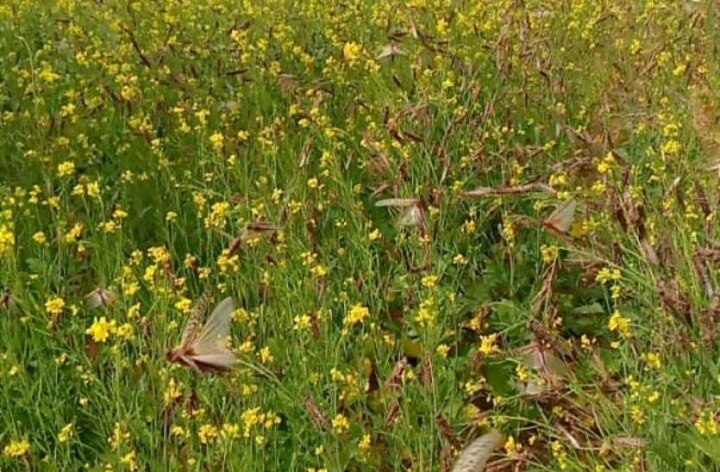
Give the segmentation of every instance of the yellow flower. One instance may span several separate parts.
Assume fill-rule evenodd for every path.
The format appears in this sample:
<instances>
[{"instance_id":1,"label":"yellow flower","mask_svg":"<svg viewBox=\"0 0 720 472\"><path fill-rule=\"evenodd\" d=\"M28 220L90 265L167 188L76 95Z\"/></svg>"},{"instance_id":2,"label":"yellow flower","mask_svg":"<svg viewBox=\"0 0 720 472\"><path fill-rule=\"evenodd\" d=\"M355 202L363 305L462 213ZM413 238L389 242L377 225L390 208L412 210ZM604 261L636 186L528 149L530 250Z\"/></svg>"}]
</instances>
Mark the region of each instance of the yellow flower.
<instances>
[{"instance_id":1,"label":"yellow flower","mask_svg":"<svg viewBox=\"0 0 720 472\"><path fill-rule=\"evenodd\" d=\"M435 322L437 313L434 300L432 298L422 301L418 310L416 317L416 322L421 326L433 326Z\"/></svg>"},{"instance_id":2,"label":"yellow flower","mask_svg":"<svg viewBox=\"0 0 720 472\"><path fill-rule=\"evenodd\" d=\"M162 264L170 262L171 258L170 253L167 248L160 246L155 246L157 247L152 247L148 249L148 255L152 258L154 262L158 264Z\"/></svg>"},{"instance_id":3,"label":"yellow flower","mask_svg":"<svg viewBox=\"0 0 720 472\"><path fill-rule=\"evenodd\" d=\"M69 244L75 242L80 239L84 230L84 225L80 223L76 223L64 236L64 241Z\"/></svg>"},{"instance_id":4,"label":"yellow flower","mask_svg":"<svg viewBox=\"0 0 720 472\"><path fill-rule=\"evenodd\" d=\"M43 205L46 205L54 209L58 209L60 205L60 198L57 196L49 196L44 202L43 200Z\"/></svg>"},{"instance_id":5,"label":"yellow flower","mask_svg":"<svg viewBox=\"0 0 720 472\"><path fill-rule=\"evenodd\" d=\"M57 173L59 177L67 177L72 176L75 172L75 164L70 161L66 161L61 163L57 167Z\"/></svg>"},{"instance_id":6,"label":"yellow flower","mask_svg":"<svg viewBox=\"0 0 720 472\"><path fill-rule=\"evenodd\" d=\"M463 254L459 254L453 257L453 264L463 266L468 264L468 261Z\"/></svg>"},{"instance_id":7,"label":"yellow flower","mask_svg":"<svg viewBox=\"0 0 720 472\"><path fill-rule=\"evenodd\" d=\"M431 288L436 286L438 281L438 276L434 275L427 275L422 278L421 282L422 286L427 288Z\"/></svg>"},{"instance_id":8,"label":"yellow flower","mask_svg":"<svg viewBox=\"0 0 720 472\"><path fill-rule=\"evenodd\" d=\"M449 25L447 20L443 18L439 18L436 23L436 29L439 35L443 36L447 34Z\"/></svg>"},{"instance_id":9,"label":"yellow flower","mask_svg":"<svg viewBox=\"0 0 720 472\"><path fill-rule=\"evenodd\" d=\"M569 461L567 452L564 450L563 445L560 441L552 441L551 446L552 454L558 463L558 467L562 470L566 470L568 467L568 461Z\"/></svg>"},{"instance_id":10,"label":"yellow flower","mask_svg":"<svg viewBox=\"0 0 720 472\"><path fill-rule=\"evenodd\" d=\"M606 190L606 184L600 181L596 181L592 186L591 189L595 194L599 195L603 195Z\"/></svg>"},{"instance_id":11,"label":"yellow flower","mask_svg":"<svg viewBox=\"0 0 720 472\"><path fill-rule=\"evenodd\" d=\"M181 438L185 438L189 437L187 432L183 427L178 425L173 425L170 431L171 436Z\"/></svg>"},{"instance_id":12,"label":"yellow flower","mask_svg":"<svg viewBox=\"0 0 720 472\"><path fill-rule=\"evenodd\" d=\"M501 231L504 238L510 247L514 245L516 234L515 229L513 223L509 219L505 219L503 222Z\"/></svg>"},{"instance_id":13,"label":"yellow flower","mask_svg":"<svg viewBox=\"0 0 720 472\"><path fill-rule=\"evenodd\" d=\"M128 309L127 313L127 317L130 319L134 319L140 316L140 311L141 307L140 303L136 303L138 304L133 305Z\"/></svg>"},{"instance_id":14,"label":"yellow flower","mask_svg":"<svg viewBox=\"0 0 720 472\"><path fill-rule=\"evenodd\" d=\"M632 330L631 321L629 318L625 317L616 309L611 316L608 323L608 327L610 331L617 331L622 337L627 338L632 337Z\"/></svg>"},{"instance_id":15,"label":"yellow flower","mask_svg":"<svg viewBox=\"0 0 720 472\"><path fill-rule=\"evenodd\" d=\"M133 324L127 323L123 323L125 324L119 326L115 331L117 337L126 341L131 341L135 339L134 328Z\"/></svg>"},{"instance_id":16,"label":"yellow flower","mask_svg":"<svg viewBox=\"0 0 720 472\"><path fill-rule=\"evenodd\" d=\"M239 436L240 428L239 424L231 423L226 423L222 425L221 435L226 439L233 439Z\"/></svg>"},{"instance_id":17,"label":"yellow flower","mask_svg":"<svg viewBox=\"0 0 720 472\"><path fill-rule=\"evenodd\" d=\"M616 281L621 279L621 273L619 269L612 269L605 267L598 272L595 279L596 281L604 284L610 281Z\"/></svg>"},{"instance_id":18,"label":"yellow flower","mask_svg":"<svg viewBox=\"0 0 720 472\"><path fill-rule=\"evenodd\" d=\"M108 443L110 443L110 447L114 450L118 449L122 445L130 440L130 432L126 431L122 424L115 422L115 427L114 425L112 435L108 439Z\"/></svg>"},{"instance_id":19,"label":"yellow flower","mask_svg":"<svg viewBox=\"0 0 720 472\"><path fill-rule=\"evenodd\" d=\"M353 65L358 62L362 52L361 46L354 42L348 42L343 47L343 55L346 61L351 65Z\"/></svg>"},{"instance_id":20,"label":"yellow flower","mask_svg":"<svg viewBox=\"0 0 720 472\"><path fill-rule=\"evenodd\" d=\"M52 297L47 300L45 304L45 308L48 314L55 316L57 316L62 313L65 306L65 302L62 297Z\"/></svg>"},{"instance_id":21,"label":"yellow flower","mask_svg":"<svg viewBox=\"0 0 720 472\"><path fill-rule=\"evenodd\" d=\"M138 468L137 464L136 455L135 451L131 451L123 456L120 461L123 464L127 466L130 471L134 471Z\"/></svg>"},{"instance_id":22,"label":"yellow flower","mask_svg":"<svg viewBox=\"0 0 720 472\"><path fill-rule=\"evenodd\" d=\"M616 160L612 152L608 152L608 154L598 163L597 167L597 171L601 174L606 174L610 172L615 164Z\"/></svg>"},{"instance_id":23,"label":"yellow flower","mask_svg":"<svg viewBox=\"0 0 720 472\"><path fill-rule=\"evenodd\" d=\"M120 209L119 207L114 210L112 215L113 219L120 220L127 218L129 216L127 212L121 208Z\"/></svg>"},{"instance_id":24,"label":"yellow flower","mask_svg":"<svg viewBox=\"0 0 720 472\"><path fill-rule=\"evenodd\" d=\"M60 79L60 75L54 72L53 67L49 64L45 63L40 71L38 75L43 81L51 84Z\"/></svg>"},{"instance_id":25,"label":"yellow flower","mask_svg":"<svg viewBox=\"0 0 720 472\"><path fill-rule=\"evenodd\" d=\"M117 232L121 227L121 225L114 221L108 221L106 222L102 222L98 225L98 229L104 232L105 233L111 234Z\"/></svg>"},{"instance_id":26,"label":"yellow flower","mask_svg":"<svg viewBox=\"0 0 720 472\"><path fill-rule=\"evenodd\" d=\"M358 444L358 448L362 451L366 451L370 449L371 445L371 435L369 434L364 434Z\"/></svg>"},{"instance_id":27,"label":"yellow flower","mask_svg":"<svg viewBox=\"0 0 720 472\"><path fill-rule=\"evenodd\" d=\"M237 254L230 256L229 250L225 249L217 258L216 263L221 273L231 273L239 271L240 267L240 260Z\"/></svg>"},{"instance_id":28,"label":"yellow flower","mask_svg":"<svg viewBox=\"0 0 720 472\"><path fill-rule=\"evenodd\" d=\"M273 361L274 357L268 346L264 346L266 347L261 348L260 353L261 362L264 363L268 363Z\"/></svg>"},{"instance_id":29,"label":"yellow flower","mask_svg":"<svg viewBox=\"0 0 720 472\"><path fill-rule=\"evenodd\" d=\"M527 382L530 377L530 370L522 364L518 364L515 369L515 373L518 379L522 382Z\"/></svg>"},{"instance_id":30,"label":"yellow flower","mask_svg":"<svg viewBox=\"0 0 720 472\"><path fill-rule=\"evenodd\" d=\"M101 193L100 186L99 182L91 182L86 185L87 193L87 194L92 197L97 198L100 194Z\"/></svg>"},{"instance_id":31,"label":"yellow flower","mask_svg":"<svg viewBox=\"0 0 720 472\"><path fill-rule=\"evenodd\" d=\"M186 297L182 297L179 301L175 303L174 308L183 313L190 313L190 312L192 308L192 300Z\"/></svg>"},{"instance_id":32,"label":"yellow flower","mask_svg":"<svg viewBox=\"0 0 720 472\"><path fill-rule=\"evenodd\" d=\"M644 408L638 405L633 405L630 410L631 416L634 422L640 425L644 424L647 418L646 412Z\"/></svg>"},{"instance_id":33,"label":"yellow flower","mask_svg":"<svg viewBox=\"0 0 720 472\"><path fill-rule=\"evenodd\" d=\"M478 350L485 355L489 355L493 353L498 352L499 350L496 345L498 335L494 333L486 336L481 336L480 341L480 346Z\"/></svg>"},{"instance_id":34,"label":"yellow flower","mask_svg":"<svg viewBox=\"0 0 720 472\"><path fill-rule=\"evenodd\" d=\"M662 149L663 153L671 155L672 154L676 154L680 151L681 147L680 143L677 140L671 139L662 144Z\"/></svg>"},{"instance_id":35,"label":"yellow flower","mask_svg":"<svg viewBox=\"0 0 720 472\"><path fill-rule=\"evenodd\" d=\"M646 353L642 355L643 358L647 364L648 367L654 369L660 369L662 365L662 362L659 355L656 353L652 352L650 353Z\"/></svg>"},{"instance_id":36,"label":"yellow flower","mask_svg":"<svg viewBox=\"0 0 720 472\"><path fill-rule=\"evenodd\" d=\"M517 452L521 450L522 449L522 445L516 442L513 436L508 436L508 437L504 445L504 449L509 453Z\"/></svg>"},{"instance_id":37,"label":"yellow flower","mask_svg":"<svg viewBox=\"0 0 720 472\"><path fill-rule=\"evenodd\" d=\"M226 202L217 202L212 205L210 214L205 218L204 222L206 227L209 228L211 227L220 228L224 225L230 211L231 207L230 203Z\"/></svg>"},{"instance_id":38,"label":"yellow flower","mask_svg":"<svg viewBox=\"0 0 720 472\"><path fill-rule=\"evenodd\" d=\"M15 245L15 241L14 234L11 228L4 224L0 226L0 255L8 253L13 249Z\"/></svg>"},{"instance_id":39,"label":"yellow flower","mask_svg":"<svg viewBox=\"0 0 720 472\"><path fill-rule=\"evenodd\" d=\"M477 224L475 220L476 219L470 218L466 220L462 223L461 229L462 233L466 234L470 234L474 233L477 229Z\"/></svg>"},{"instance_id":40,"label":"yellow flower","mask_svg":"<svg viewBox=\"0 0 720 472\"><path fill-rule=\"evenodd\" d=\"M265 420L265 416L260 409L260 407L256 407L254 408L250 408L242 412L240 418L243 423L243 436L249 439L250 435L250 431L256 426L260 424Z\"/></svg>"},{"instance_id":41,"label":"yellow flower","mask_svg":"<svg viewBox=\"0 0 720 472\"><path fill-rule=\"evenodd\" d=\"M333 418L332 422L332 426L334 430L338 433L343 433L349 429L349 422L347 418L342 414L338 414Z\"/></svg>"},{"instance_id":42,"label":"yellow flower","mask_svg":"<svg viewBox=\"0 0 720 472\"><path fill-rule=\"evenodd\" d=\"M446 344L440 344L436 349L436 353L441 357L446 358L450 351L450 347Z\"/></svg>"},{"instance_id":43,"label":"yellow flower","mask_svg":"<svg viewBox=\"0 0 720 472\"><path fill-rule=\"evenodd\" d=\"M568 178L567 174L562 173L564 174L555 174L551 175L549 179L548 184L553 187L558 187L563 186L568 184Z\"/></svg>"},{"instance_id":44,"label":"yellow flower","mask_svg":"<svg viewBox=\"0 0 720 472\"><path fill-rule=\"evenodd\" d=\"M293 330L299 331L306 330L310 328L312 319L309 315L305 314L306 315L299 315L294 317L293 322Z\"/></svg>"},{"instance_id":45,"label":"yellow flower","mask_svg":"<svg viewBox=\"0 0 720 472\"><path fill-rule=\"evenodd\" d=\"M223 149L224 143L224 137L222 133L218 132L216 132L210 136L210 140L213 148L215 151L219 151Z\"/></svg>"},{"instance_id":46,"label":"yellow flower","mask_svg":"<svg viewBox=\"0 0 720 472\"><path fill-rule=\"evenodd\" d=\"M482 378L477 380L470 380L464 383L464 389L467 395L471 396L482 390L485 384L485 379Z\"/></svg>"},{"instance_id":47,"label":"yellow flower","mask_svg":"<svg viewBox=\"0 0 720 472\"><path fill-rule=\"evenodd\" d=\"M3 451L4 455L11 458L20 457L25 455L29 452L30 446L29 442L25 439L20 440L12 440L4 447Z\"/></svg>"},{"instance_id":48,"label":"yellow flower","mask_svg":"<svg viewBox=\"0 0 720 472\"><path fill-rule=\"evenodd\" d=\"M46 243L47 242L47 238L44 232L40 231L39 231L34 234L33 233L32 239L38 244L42 245Z\"/></svg>"},{"instance_id":49,"label":"yellow flower","mask_svg":"<svg viewBox=\"0 0 720 472\"><path fill-rule=\"evenodd\" d=\"M168 383L168 385L163 395L164 403L167 406L174 404L183 394L182 386L177 383L175 379L171 378Z\"/></svg>"},{"instance_id":50,"label":"yellow flower","mask_svg":"<svg viewBox=\"0 0 720 472\"><path fill-rule=\"evenodd\" d=\"M218 429L214 425L210 424L204 424L199 427L198 435L202 444L207 444L211 442L218 437Z\"/></svg>"},{"instance_id":51,"label":"yellow flower","mask_svg":"<svg viewBox=\"0 0 720 472\"><path fill-rule=\"evenodd\" d=\"M73 422L67 424L62 428L58 434L58 443L65 443L74 436L75 427Z\"/></svg>"},{"instance_id":52,"label":"yellow flower","mask_svg":"<svg viewBox=\"0 0 720 472\"><path fill-rule=\"evenodd\" d=\"M362 324L370 315L368 308L360 304L356 304L351 307L349 311L346 315L344 321L344 325L349 325Z\"/></svg>"},{"instance_id":53,"label":"yellow flower","mask_svg":"<svg viewBox=\"0 0 720 472\"><path fill-rule=\"evenodd\" d=\"M553 245L547 246L549 245L541 245L541 251L542 259L544 263L552 263L557 258L559 250L558 246Z\"/></svg>"},{"instance_id":54,"label":"yellow flower","mask_svg":"<svg viewBox=\"0 0 720 472\"><path fill-rule=\"evenodd\" d=\"M662 133L664 137L671 137L676 136L678 135L679 127L677 124L673 123L669 123L663 127Z\"/></svg>"},{"instance_id":55,"label":"yellow flower","mask_svg":"<svg viewBox=\"0 0 720 472\"><path fill-rule=\"evenodd\" d=\"M717 414L707 410L701 412L698 418L695 423L695 427L701 435L706 436L716 436L720 435L720 421L717 420Z\"/></svg>"},{"instance_id":56,"label":"yellow flower","mask_svg":"<svg viewBox=\"0 0 720 472\"><path fill-rule=\"evenodd\" d=\"M90 328L86 329L86 334L91 335L95 342L105 342L116 329L116 324L115 320L108 322L104 316L99 319L95 318L93 323Z\"/></svg>"},{"instance_id":57,"label":"yellow flower","mask_svg":"<svg viewBox=\"0 0 720 472\"><path fill-rule=\"evenodd\" d=\"M328 271L326 267L321 264L317 264L309 270L314 275L318 277L323 277L327 275Z\"/></svg>"}]
</instances>

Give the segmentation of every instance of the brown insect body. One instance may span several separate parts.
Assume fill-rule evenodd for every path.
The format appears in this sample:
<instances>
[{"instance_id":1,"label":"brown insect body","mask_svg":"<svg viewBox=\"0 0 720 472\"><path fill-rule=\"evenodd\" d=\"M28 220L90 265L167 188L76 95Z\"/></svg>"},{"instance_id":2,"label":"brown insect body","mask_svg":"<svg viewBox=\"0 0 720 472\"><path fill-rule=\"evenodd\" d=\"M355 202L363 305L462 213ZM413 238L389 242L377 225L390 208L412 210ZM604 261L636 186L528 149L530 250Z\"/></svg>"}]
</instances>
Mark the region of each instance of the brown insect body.
<instances>
[{"instance_id":1,"label":"brown insect body","mask_svg":"<svg viewBox=\"0 0 720 472\"><path fill-rule=\"evenodd\" d=\"M193 369L199 372L207 372L219 374L228 372L231 368L229 366L213 364L201 361L197 359L197 355L191 348L183 350L182 347L178 347L169 351L166 356L167 360L172 363L177 363Z\"/></svg>"}]
</instances>

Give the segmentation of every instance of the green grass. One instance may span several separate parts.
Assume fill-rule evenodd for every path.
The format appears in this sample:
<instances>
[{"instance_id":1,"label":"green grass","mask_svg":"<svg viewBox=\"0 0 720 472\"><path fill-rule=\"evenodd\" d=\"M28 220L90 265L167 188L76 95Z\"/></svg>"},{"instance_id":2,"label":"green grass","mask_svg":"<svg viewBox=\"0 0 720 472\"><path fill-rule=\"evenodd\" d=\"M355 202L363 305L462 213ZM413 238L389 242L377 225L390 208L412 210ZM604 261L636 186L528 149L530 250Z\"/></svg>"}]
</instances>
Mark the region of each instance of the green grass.
<instances>
[{"instance_id":1,"label":"green grass","mask_svg":"<svg viewBox=\"0 0 720 472\"><path fill-rule=\"evenodd\" d=\"M720 468L720 361L716 327L720 319L717 172L710 170L720 156L720 76L718 11L712 2L637 1L599 6L592 2L501 1L327 2L102 2L8 0L0 9L0 288L8 293L0 310L0 470L265 470L272 471L449 470L460 448L485 431L500 430L506 438L486 470L711 471ZM203 375L166 361L165 352L179 342L190 304L208 287L236 301L233 343L241 362L226 376ZM223 252L248 223L264 219L281 229L250 241L231 259ZM568 234L556 234L541 223L569 197L579 203ZM84 297L100 286L119 295L112 304L90 309ZM376 202L389 198L418 199L408 207L378 207ZM109 337L87 334L104 317ZM397 224L415 204L415 226ZM465 195L481 186L494 189L486 197ZM508 187L529 189L504 195Z\"/></svg>"}]
</instances>

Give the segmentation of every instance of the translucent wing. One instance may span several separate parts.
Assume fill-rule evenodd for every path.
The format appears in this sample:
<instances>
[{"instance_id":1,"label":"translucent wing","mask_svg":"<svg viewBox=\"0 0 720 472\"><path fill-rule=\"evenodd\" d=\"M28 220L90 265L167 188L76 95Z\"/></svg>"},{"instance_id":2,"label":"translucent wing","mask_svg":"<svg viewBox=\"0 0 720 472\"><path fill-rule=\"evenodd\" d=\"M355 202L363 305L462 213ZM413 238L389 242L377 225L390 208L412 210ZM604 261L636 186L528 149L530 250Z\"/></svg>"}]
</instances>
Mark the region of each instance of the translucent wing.
<instances>
[{"instance_id":1,"label":"translucent wing","mask_svg":"<svg viewBox=\"0 0 720 472\"><path fill-rule=\"evenodd\" d=\"M464 449L453 467L452 472L482 472L488 460L493 452L499 445L503 438L501 434L496 431L492 431L483 435L474 441Z\"/></svg>"},{"instance_id":2,"label":"translucent wing","mask_svg":"<svg viewBox=\"0 0 720 472\"><path fill-rule=\"evenodd\" d=\"M422 224L423 220L423 213L421 209L417 206L413 206L403 210L397 220L398 225L403 226L417 226Z\"/></svg>"},{"instance_id":3,"label":"translucent wing","mask_svg":"<svg viewBox=\"0 0 720 472\"><path fill-rule=\"evenodd\" d=\"M571 373L570 367L557 355L550 350L544 348L536 342L531 343L518 349L521 354L518 360L526 367L537 370L541 377L536 379L531 378L527 381L523 383L518 383L516 387L521 393L531 396L542 394L554 386L560 385L562 378Z\"/></svg>"},{"instance_id":4,"label":"translucent wing","mask_svg":"<svg viewBox=\"0 0 720 472\"><path fill-rule=\"evenodd\" d=\"M193 309L182 335L181 342L181 346L187 346L195 340L198 334L199 327L204 314L206 312L212 297L212 290L206 289L203 293Z\"/></svg>"},{"instance_id":5,"label":"translucent wing","mask_svg":"<svg viewBox=\"0 0 720 472\"><path fill-rule=\"evenodd\" d=\"M195 355L191 356L192 360L199 366L201 370L208 367L211 369L220 370L229 370L235 362L235 355L230 351L223 348L223 352L219 352L215 354L211 354Z\"/></svg>"},{"instance_id":6,"label":"translucent wing","mask_svg":"<svg viewBox=\"0 0 720 472\"><path fill-rule=\"evenodd\" d=\"M399 207L418 206L418 199L414 198L390 198L377 201L375 204L376 207Z\"/></svg>"},{"instance_id":7,"label":"translucent wing","mask_svg":"<svg viewBox=\"0 0 720 472\"><path fill-rule=\"evenodd\" d=\"M194 311L188 320L182 335L181 342L180 346L186 346L190 344L195 339L200 322L200 317L195 315Z\"/></svg>"},{"instance_id":8,"label":"translucent wing","mask_svg":"<svg viewBox=\"0 0 720 472\"><path fill-rule=\"evenodd\" d=\"M91 309L112 304L117 298L117 295L111 290L101 287L97 288L85 296L86 306Z\"/></svg>"},{"instance_id":9,"label":"translucent wing","mask_svg":"<svg viewBox=\"0 0 720 472\"><path fill-rule=\"evenodd\" d=\"M197 355L211 354L211 355L228 352L225 348L225 344L230 334L231 320L232 312L234 308L232 298L228 297L221 301L215 308L202 329L192 343L193 352Z\"/></svg>"},{"instance_id":10,"label":"translucent wing","mask_svg":"<svg viewBox=\"0 0 720 472\"><path fill-rule=\"evenodd\" d=\"M573 221L577 203L574 199L571 199L558 205L555 210L545 221L545 225L553 229L562 233L566 233L569 231Z\"/></svg>"},{"instance_id":11,"label":"translucent wing","mask_svg":"<svg viewBox=\"0 0 720 472\"><path fill-rule=\"evenodd\" d=\"M382 48L378 53L376 57L378 59L382 59L387 57L391 57L403 55L408 55L394 43L390 43L390 44Z\"/></svg>"}]
</instances>

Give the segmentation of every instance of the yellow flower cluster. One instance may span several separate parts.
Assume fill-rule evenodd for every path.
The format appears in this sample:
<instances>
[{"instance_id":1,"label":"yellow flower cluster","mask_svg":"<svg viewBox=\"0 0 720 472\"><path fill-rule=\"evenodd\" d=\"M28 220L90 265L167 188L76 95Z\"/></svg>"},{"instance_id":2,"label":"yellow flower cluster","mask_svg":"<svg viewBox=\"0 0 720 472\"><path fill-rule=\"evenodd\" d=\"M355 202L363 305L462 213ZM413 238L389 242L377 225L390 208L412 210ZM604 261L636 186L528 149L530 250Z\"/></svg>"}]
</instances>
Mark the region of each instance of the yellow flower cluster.
<instances>
[{"instance_id":1,"label":"yellow flower cluster","mask_svg":"<svg viewBox=\"0 0 720 472\"><path fill-rule=\"evenodd\" d=\"M25 455L29 453L30 447L29 442L25 439L18 440L13 440L4 446L3 451L4 455L10 458L20 457Z\"/></svg>"},{"instance_id":2,"label":"yellow flower cluster","mask_svg":"<svg viewBox=\"0 0 720 472\"><path fill-rule=\"evenodd\" d=\"M117 329L117 324L115 320L109 322L104 316L99 319L95 318L91 326L86 330L86 334L90 335L95 342L102 343L106 342L109 338Z\"/></svg>"},{"instance_id":3,"label":"yellow flower cluster","mask_svg":"<svg viewBox=\"0 0 720 472\"><path fill-rule=\"evenodd\" d=\"M344 324L350 326L364 323L365 320L369 318L370 312L368 308L360 304L353 304L350 308L346 314L344 320Z\"/></svg>"},{"instance_id":4,"label":"yellow flower cluster","mask_svg":"<svg viewBox=\"0 0 720 472\"><path fill-rule=\"evenodd\" d=\"M631 337L633 333L632 326L630 318L623 315L616 309L611 316L608 322L608 329L613 332L618 332L622 337L627 339Z\"/></svg>"}]
</instances>

